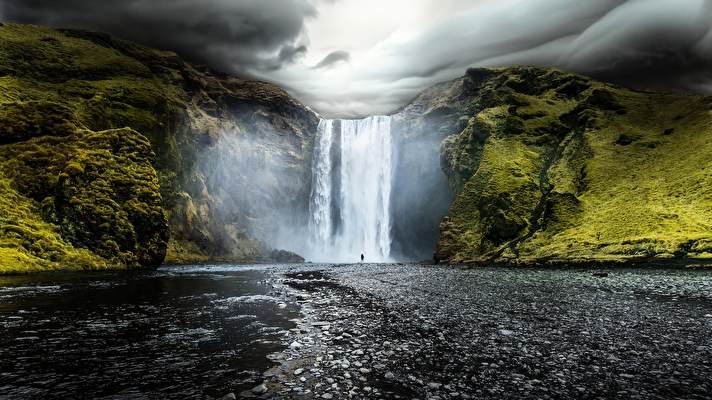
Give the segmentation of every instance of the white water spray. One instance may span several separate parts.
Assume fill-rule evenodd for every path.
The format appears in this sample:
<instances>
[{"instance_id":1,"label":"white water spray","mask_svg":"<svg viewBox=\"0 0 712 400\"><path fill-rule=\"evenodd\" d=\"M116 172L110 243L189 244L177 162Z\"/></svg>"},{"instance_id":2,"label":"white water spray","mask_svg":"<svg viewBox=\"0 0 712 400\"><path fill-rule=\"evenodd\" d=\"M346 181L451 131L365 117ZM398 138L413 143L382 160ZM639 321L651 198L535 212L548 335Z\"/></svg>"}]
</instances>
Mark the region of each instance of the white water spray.
<instances>
[{"instance_id":1,"label":"white water spray","mask_svg":"<svg viewBox=\"0 0 712 400\"><path fill-rule=\"evenodd\" d=\"M367 261L390 262L391 236L390 204L392 181L392 140L390 132L391 117L376 116L358 120L339 120L337 130L333 120L320 120L314 152L309 228L310 235L308 257L315 261L354 262L363 253Z\"/></svg>"},{"instance_id":2,"label":"white water spray","mask_svg":"<svg viewBox=\"0 0 712 400\"><path fill-rule=\"evenodd\" d=\"M333 229L332 216L332 186L331 181L332 161L331 152L333 140L333 121L321 119L318 125L312 165L312 185L309 208L310 216L309 221L310 245L312 252L323 252L327 251L332 240Z\"/></svg>"}]
</instances>

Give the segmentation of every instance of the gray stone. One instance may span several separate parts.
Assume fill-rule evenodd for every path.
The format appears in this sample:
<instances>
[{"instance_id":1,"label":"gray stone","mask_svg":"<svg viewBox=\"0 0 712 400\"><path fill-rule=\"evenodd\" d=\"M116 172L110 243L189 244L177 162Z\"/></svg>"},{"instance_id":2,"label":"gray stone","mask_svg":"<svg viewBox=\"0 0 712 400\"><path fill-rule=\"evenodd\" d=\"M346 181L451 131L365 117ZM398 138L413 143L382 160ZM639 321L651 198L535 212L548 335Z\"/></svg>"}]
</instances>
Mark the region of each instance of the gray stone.
<instances>
[{"instance_id":1,"label":"gray stone","mask_svg":"<svg viewBox=\"0 0 712 400\"><path fill-rule=\"evenodd\" d=\"M266 393L268 390L267 386L263 383L256 386L251 389L251 392L258 395ZM235 398L233 394L233 399ZM227 399L222 399L225 400Z\"/></svg>"}]
</instances>

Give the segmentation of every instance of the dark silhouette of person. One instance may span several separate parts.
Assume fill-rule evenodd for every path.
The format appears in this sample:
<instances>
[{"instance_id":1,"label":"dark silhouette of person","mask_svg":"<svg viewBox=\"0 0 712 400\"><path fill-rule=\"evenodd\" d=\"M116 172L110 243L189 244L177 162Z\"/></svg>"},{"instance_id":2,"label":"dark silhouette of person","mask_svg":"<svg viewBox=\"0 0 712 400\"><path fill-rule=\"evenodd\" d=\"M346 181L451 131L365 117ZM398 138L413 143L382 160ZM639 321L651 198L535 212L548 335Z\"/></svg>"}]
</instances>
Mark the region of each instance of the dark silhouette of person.
<instances>
[{"instance_id":1,"label":"dark silhouette of person","mask_svg":"<svg viewBox=\"0 0 712 400\"><path fill-rule=\"evenodd\" d=\"M361 258L361 262L365 261L364 260L364 254L362 253L360 257Z\"/></svg>"}]
</instances>

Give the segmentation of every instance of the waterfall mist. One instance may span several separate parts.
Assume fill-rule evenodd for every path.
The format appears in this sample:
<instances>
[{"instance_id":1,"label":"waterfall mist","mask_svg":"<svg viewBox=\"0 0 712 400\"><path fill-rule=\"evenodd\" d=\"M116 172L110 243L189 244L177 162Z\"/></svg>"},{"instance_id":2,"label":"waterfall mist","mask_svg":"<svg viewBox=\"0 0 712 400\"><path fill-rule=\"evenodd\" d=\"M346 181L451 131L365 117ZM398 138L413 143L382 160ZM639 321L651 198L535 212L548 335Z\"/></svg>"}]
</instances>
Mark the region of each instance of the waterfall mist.
<instances>
[{"instance_id":1,"label":"waterfall mist","mask_svg":"<svg viewBox=\"0 0 712 400\"><path fill-rule=\"evenodd\" d=\"M213 168L207 171L209 186L214 187L213 195L220 199L216 204L219 222L236 221L249 236L262 241L271 248L284 248L284 236L293 236L284 231L290 228L297 230L304 222L299 207L300 199L298 195L308 183L302 176L301 170L292 167L291 163L285 157L289 154L275 151L275 144L245 135L231 133L223 136L216 147L217 151L210 154L210 159L205 161L214 164Z\"/></svg>"},{"instance_id":2,"label":"waterfall mist","mask_svg":"<svg viewBox=\"0 0 712 400\"><path fill-rule=\"evenodd\" d=\"M393 174L393 150L391 132L391 118L387 116L374 116L359 120L320 120L316 138L312 164L312 185L309 208L309 241L305 254L308 259L316 261L329 261L352 262L359 259L360 254L364 254L367 261L387 262L391 260L392 231L391 210L391 194Z\"/></svg>"},{"instance_id":3,"label":"waterfall mist","mask_svg":"<svg viewBox=\"0 0 712 400\"><path fill-rule=\"evenodd\" d=\"M309 128L286 135L283 126L275 126L274 121L254 119L240 127L226 127L198 157L195 170L188 174L191 204L185 207L191 214L182 236L219 247L218 253L239 256L257 256L273 249L285 249L314 262L357 262L363 253L366 262L420 261L431 258L438 235L438 225L450 202L447 180L439 165L439 147L442 136L422 133L420 127L403 126L402 116L373 116L362 119L315 119Z\"/></svg>"},{"instance_id":4,"label":"waterfall mist","mask_svg":"<svg viewBox=\"0 0 712 400\"><path fill-rule=\"evenodd\" d=\"M311 154L309 135L313 135L316 125L316 118L313 127L305 127L286 133L284 126L259 114L249 120L245 118L236 119L240 124L222 126L202 144L194 160L187 160L192 166L184 170L184 176L177 178L184 181L185 193L180 194L179 218L181 222L174 225L174 239L188 240L198 246L199 250L222 257L232 257L257 260L267 257L274 248L298 252L306 245L299 239L304 237L309 194L311 167L306 155Z\"/></svg>"}]
</instances>

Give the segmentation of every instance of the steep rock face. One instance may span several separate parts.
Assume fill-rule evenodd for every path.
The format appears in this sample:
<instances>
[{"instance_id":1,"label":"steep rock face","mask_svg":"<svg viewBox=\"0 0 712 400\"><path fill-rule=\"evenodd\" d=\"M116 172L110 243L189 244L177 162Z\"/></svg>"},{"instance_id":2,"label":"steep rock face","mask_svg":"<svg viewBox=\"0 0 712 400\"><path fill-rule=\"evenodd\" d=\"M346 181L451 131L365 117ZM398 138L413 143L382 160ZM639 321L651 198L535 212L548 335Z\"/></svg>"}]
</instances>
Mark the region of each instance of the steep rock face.
<instances>
[{"instance_id":1,"label":"steep rock face","mask_svg":"<svg viewBox=\"0 0 712 400\"><path fill-rule=\"evenodd\" d=\"M471 69L464 78L432 87L398 114L402 124L416 136L431 136L441 139L441 164L455 198L441 226L435 258L454 262L490 260L612 260L638 258L712 258L712 99L693 95L632 91L552 69L514 68L501 70Z\"/></svg>"},{"instance_id":2,"label":"steep rock face","mask_svg":"<svg viewBox=\"0 0 712 400\"><path fill-rule=\"evenodd\" d=\"M0 271L62 267L101 268L113 266L153 266L160 263L168 251L167 261L197 261L210 259L259 260L274 254L287 257L259 239L272 236L270 218L280 218L279 210L299 210L308 206L311 137L319 118L272 84L236 79L187 64L173 53L150 49L97 33L12 24L0 25L0 185L2 213Z\"/></svg>"},{"instance_id":3,"label":"steep rock face","mask_svg":"<svg viewBox=\"0 0 712 400\"><path fill-rule=\"evenodd\" d=\"M215 260L300 260L298 256L283 250L307 222L313 140L319 117L272 84L238 79L190 65L172 53L151 49L96 33L0 23L0 273L61 268L99 268L154 266L166 259L169 263ZM436 259L452 261L503 260L599 260L641 258L712 258L712 100L700 96L631 91L552 69L516 68L500 70L472 69L463 78L433 86L391 118L396 149L393 191L393 256L424 259L434 252Z\"/></svg>"},{"instance_id":4,"label":"steep rock face","mask_svg":"<svg viewBox=\"0 0 712 400\"><path fill-rule=\"evenodd\" d=\"M391 209L392 215L393 255L399 258L412 259L417 261L431 259L438 239L438 227L453 200L448 184L448 178L439 167L440 153L440 144L446 137L457 130L458 122L451 105L441 101L455 97L448 95L459 89L459 82L450 82L432 86L407 106L392 116L392 130L396 152L392 193L394 194Z\"/></svg>"}]
</instances>

